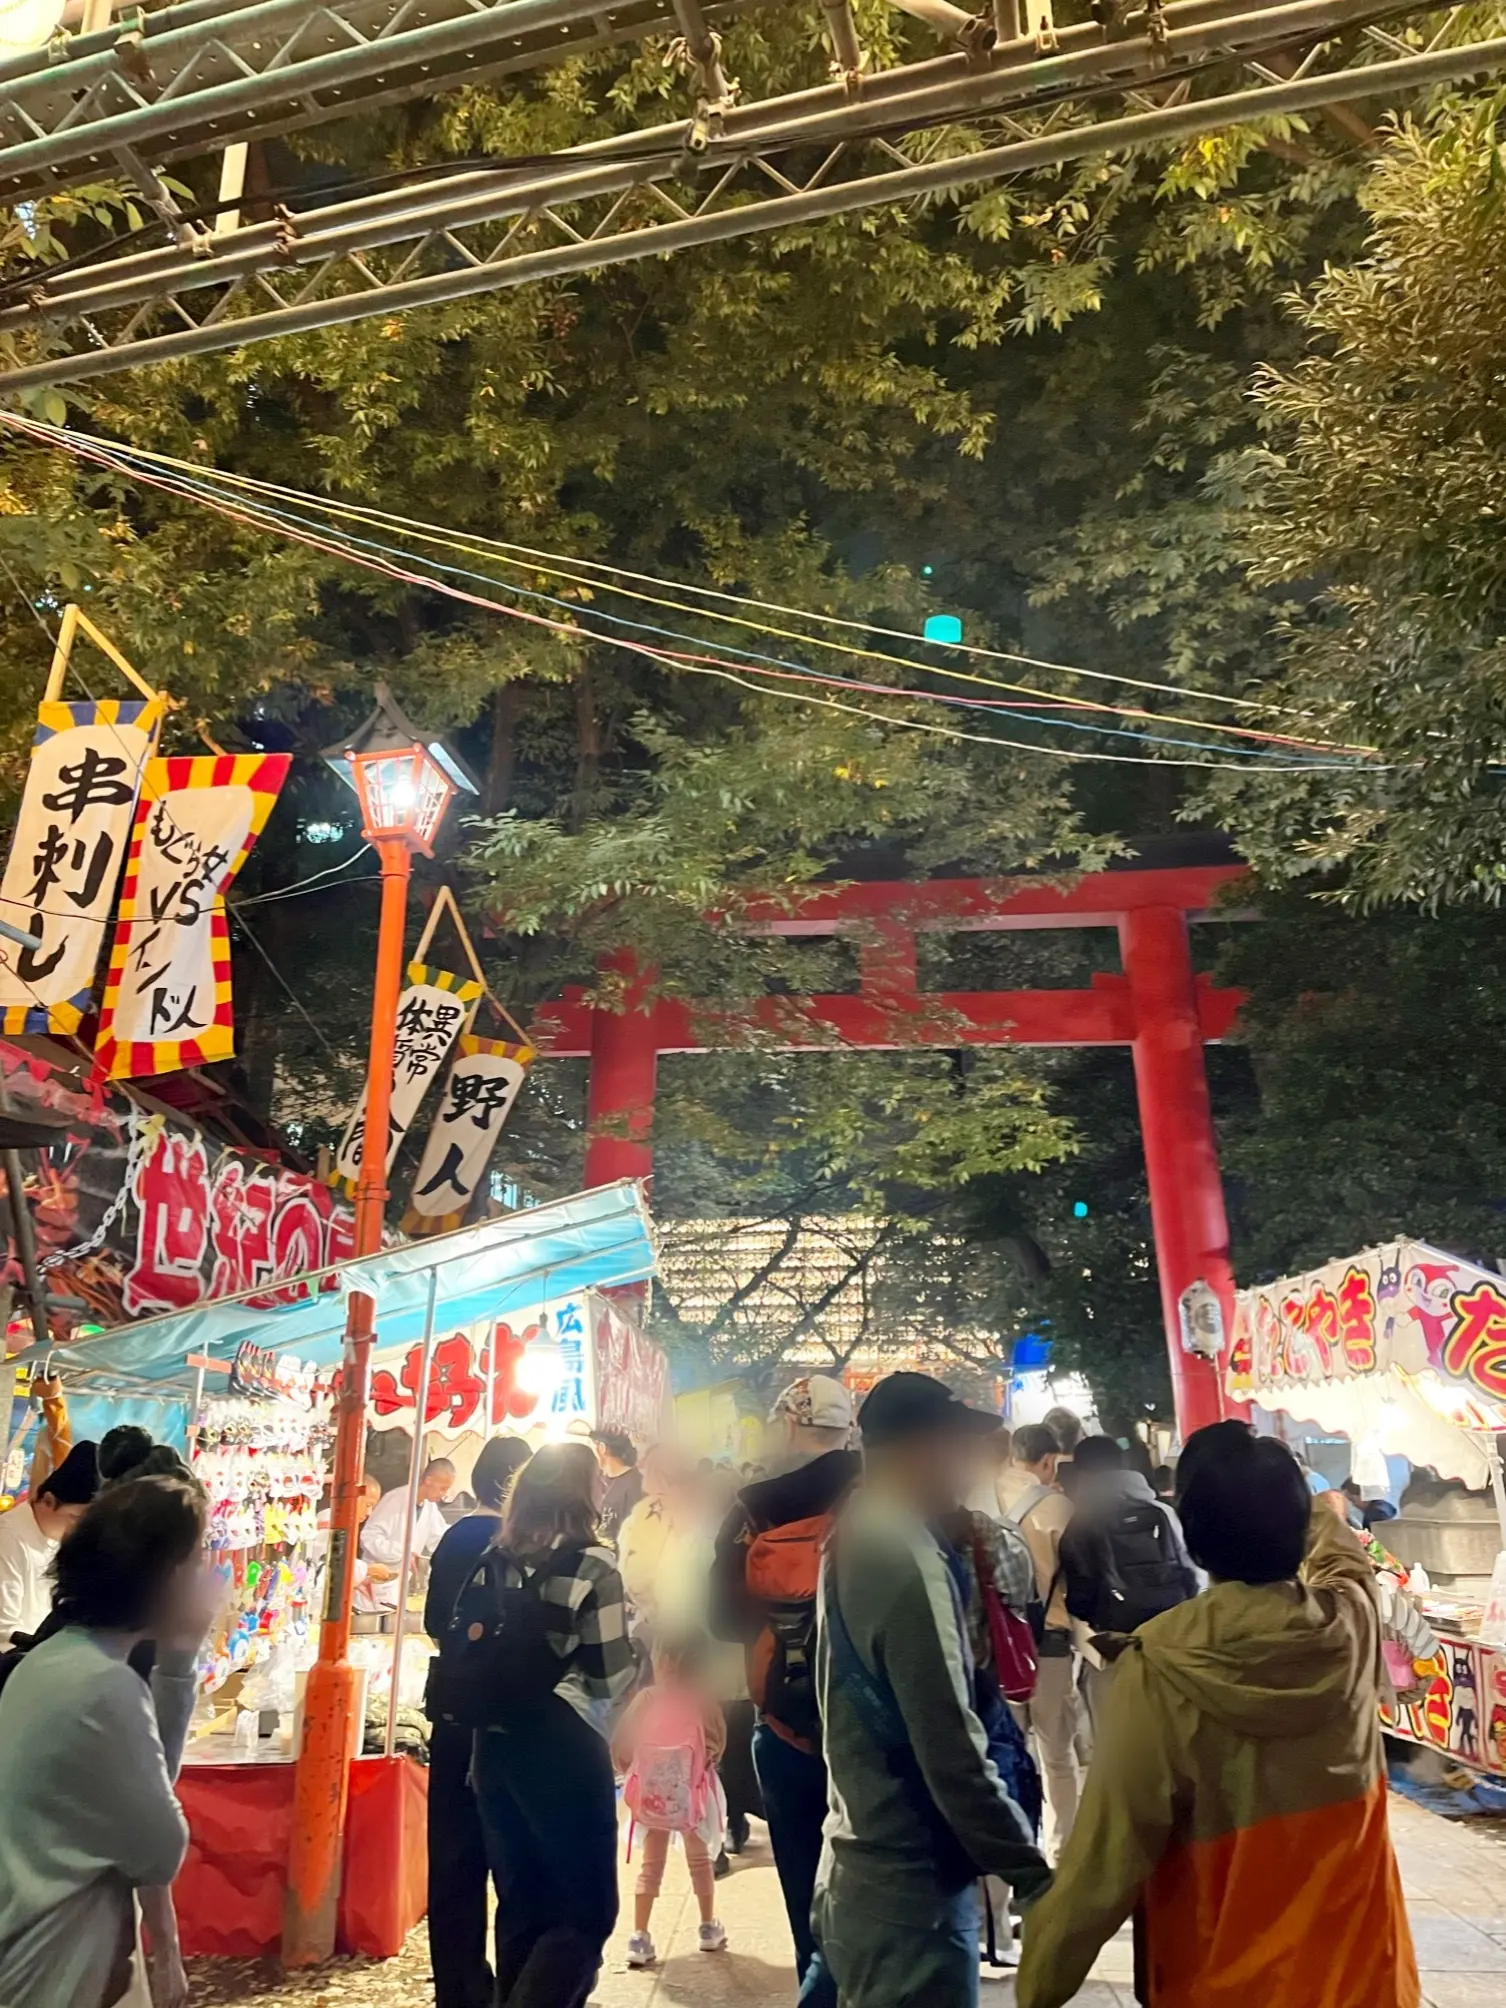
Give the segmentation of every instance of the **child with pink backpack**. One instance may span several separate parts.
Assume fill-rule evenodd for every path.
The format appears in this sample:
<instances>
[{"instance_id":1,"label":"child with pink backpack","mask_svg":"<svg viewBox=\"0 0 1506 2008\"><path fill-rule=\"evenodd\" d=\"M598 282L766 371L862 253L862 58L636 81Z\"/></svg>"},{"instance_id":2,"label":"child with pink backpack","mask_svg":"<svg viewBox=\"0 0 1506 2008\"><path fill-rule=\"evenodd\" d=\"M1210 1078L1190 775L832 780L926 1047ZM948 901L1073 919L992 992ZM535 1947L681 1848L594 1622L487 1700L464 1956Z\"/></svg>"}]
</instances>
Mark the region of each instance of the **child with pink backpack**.
<instances>
[{"instance_id":1,"label":"child with pink backpack","mask_svg":"<svg viewBox=\"0 0 1506 2008\"><path fill-rule=\"evenodd\" d=\"M628 1949L628 1967L640 1970L654 1965L656 1954L649 1927L674 1834L680 1835L700 1913L699 1947L713 1953L726 1949L727 1933L714 1914L715 1861L724 1842L725 1801L715 1767L725 1747L725 1725L720 1707L709 1698L704 1683L705 1641L692 1638L658 1644L653 1655L653 1685L633 1697L613 1736L613 1761L624 1778L623 1799L630 1815L629 1860L636 1832L642 1831L642 1854L635 1898L634 1930Z\"/></svg>"}]
</instances>

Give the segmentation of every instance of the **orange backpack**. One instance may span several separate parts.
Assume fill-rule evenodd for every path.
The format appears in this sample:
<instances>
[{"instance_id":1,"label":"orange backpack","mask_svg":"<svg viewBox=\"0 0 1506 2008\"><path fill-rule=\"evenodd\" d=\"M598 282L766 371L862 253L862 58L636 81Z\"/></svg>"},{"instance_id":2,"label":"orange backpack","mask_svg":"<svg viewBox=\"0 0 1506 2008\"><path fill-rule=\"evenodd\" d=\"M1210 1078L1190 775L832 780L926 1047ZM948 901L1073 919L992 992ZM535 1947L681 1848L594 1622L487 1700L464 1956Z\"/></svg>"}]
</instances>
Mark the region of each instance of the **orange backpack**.
<instances>
[{"instance_id":1,"label":"orange backpack","mask_svg":"<svg viewBox=\"0 0 1506 2008\"><path fill-rule=\"evenodd\" d=\"M751 1538L746 1557L747 1594L762 1608L763 1624L750 1652L749 1689L762 1716L784 1738L813 1753L820 1747L820 1714L815 1682L816 1599L823 1551L834 1516L830 1512L764 1530Z\"/></svg>"}]
</instances>

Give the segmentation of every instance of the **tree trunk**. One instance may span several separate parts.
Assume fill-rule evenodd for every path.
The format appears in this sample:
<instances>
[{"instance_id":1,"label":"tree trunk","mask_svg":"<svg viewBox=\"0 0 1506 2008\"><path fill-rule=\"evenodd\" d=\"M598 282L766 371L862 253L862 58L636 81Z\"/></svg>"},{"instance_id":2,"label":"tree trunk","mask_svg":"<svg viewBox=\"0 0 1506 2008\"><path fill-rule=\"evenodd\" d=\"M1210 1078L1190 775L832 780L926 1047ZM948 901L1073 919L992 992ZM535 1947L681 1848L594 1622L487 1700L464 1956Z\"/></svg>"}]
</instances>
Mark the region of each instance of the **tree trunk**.
<instances>
[{"instance_id":1,"label":"tree trunk","mask_svg":"<svg viewBox=\"0 0 1506 2008\"><path fill-rule=\"evenodd\" d=\"M594 684L589 667L583 665L574 681L577 728L577 761L570 808L570 827L573 833L579 831L589 817L598 789L602 751L601 722L597 711Z\"/></svg>"},{"instance_id":2,"label":"tree trunk","mask_svg":"<svg viewBox=\"0 0 1506 2008\"><path fill-rule=\"evenodd\" d=\"M491 710L491 743L483 790L482 807L486 815L499 815L509 807L517 761L517 729L523 706L523 684L518 681L508 681L493 691Z\"/></svg>"}]
</instances>

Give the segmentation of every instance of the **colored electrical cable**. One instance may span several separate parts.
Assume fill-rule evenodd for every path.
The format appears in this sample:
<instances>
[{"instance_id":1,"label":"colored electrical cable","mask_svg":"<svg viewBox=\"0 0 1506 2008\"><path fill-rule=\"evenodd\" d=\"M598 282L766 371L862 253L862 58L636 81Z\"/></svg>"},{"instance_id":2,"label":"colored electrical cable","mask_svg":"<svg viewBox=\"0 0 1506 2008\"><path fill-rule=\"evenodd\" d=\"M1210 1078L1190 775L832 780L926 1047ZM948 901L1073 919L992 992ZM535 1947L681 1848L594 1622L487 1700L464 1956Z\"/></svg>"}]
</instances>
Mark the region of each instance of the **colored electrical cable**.
<instances>
[{"instance_id":1,"label":"colored electrical cable","mask_svg":"<svg viewBox=\"0 0 1506 2008\"><path fill-rule=\"evenodd\" d=\"M716 657L689 655L619 638L614 644L667 667L716 676L763 696L779 696L848 713L888 728L917 730L963 742L990 745L1056 759L1156 766L1179 765L1200 769L1249 773L1353 771L1353 760L1326 763L1305 760L1278 767L1251 766L1250 761L1168 760L1152 755L1137 756L1054 747L994 734L974 734L797 692L781 692L747 681L747 675L760 673L754 665L741 665L746 674L738 675ZM448 585L430 575L358 553L349 542L335 542L286 526L277 532L307 546L389 578L534 625L576 641L603 639L576 621L565 623ZM194 491L181 482L144 473L118 457L114 445L71 433L60 439L63 429L40 425L13 414L0 413L0 421L39 440L151 487L194 501L254 530L278 529L244 509ZM838 688L849 687L842 679L822 679L807 671L809 678Z\"/></svg>"},{"instance_id":2,"label":"colored electrical cable","mask_svg":"<svg viewBox=\"0 0 1506 2008\"><path fill-rule=\"evenodd\" d=\"M919 663L881 651L859 649L816 636L800 635L762 623L741 620L734 616L706 613L701 609L686 607L681 603L609 585L606 589L695 617L727 620L762 633L771 633L809 645L834 649L845 654L873 659L924 673L947 675L986 687L1026 692L1033 700L1055 708L1087 710L1159 724L1182 724L1249 739L1287 750L1314 753L1345 753L1364 759L1371 755L1374 749L1266 732L1256 728L1203 719L1189 720L1156 712L1036 691L1031 687L954 671L941 666ZM303 501L310 506L366 520L385 514L320 501L301 492L274 484L255 482L248 477L224 476L222 470L195 469L184 477L201 486L206 472L261 493L273 493ZM869 690L879 694L903 695L987 709L1008 709L1035 723L1068 725L1071 721L1042 719L1014 702L1006 706L979 699L945 698L939 693L920 691L898 691L888 685L863 685L850 678L832 680L844 687ZM580 610L572 603L534 589L497 580L492 575L475 573L465 568L442 566L438 569L454 571L457 576L476 578L501 590L563 607L583 620ZM1073 729L1133 738L1142 742L1180 746L1209 751L1228 750L1199 740L1170 738L1150 732L1128 732L1116 727L1094 727L1083 724ZM635 623L604 608L593 609L598 618L685 643L692 638L648 623ZM422 541L439 543L441 547L483 554L477 545L454 533L431 537L412 531ZM161 462L171 460L172 465L190 471L194 464L146 453L131 447L116 447L117 453ZM764 657L752 650L739 650L740 658L775 663L787 670L814 675L780 659ZM601 591L599 584L570 574L561 561L555 560L552 569L580 584ZM382 544L367 543L367 547L412 560L413 553ZM501 558L501 562L513 564L520 569L538 569L519 560ZM814 620L828 618L820 615L805 615ZM365 544L366 540L352 538L353 542ZM1185 693L1196 697L1210 693ZM481 546L494 541L481 539ZM316 527L328 528L321 521Z\"/></svg>"},{"instance_id":3,"label":"colored electrical cable","mask_svg":"<svg viewBox=\"0 0 1506 2008\"><path fill-rule=\"evenodd\" d=\"M406 530L421 540L501 559L520 568L545 569L599 591L601 583L570 573L570 565L737 605L744 605L797 618L911 642L926 640L905 631L842 616L797 608L687 582L668 582L649 574L584 558L569 558L469 532L464 538L439 526L388 511L314 497L302 491L146 449L109 442L115 451L203 479L206 474L228 485L278 497L335 514ZM1043 700L1160 719L1164 714L1144 713L1117 706L1094 705L1092 700L1067 698L1028 686L972 675L947 665L928 664L810 636L792 635L768 625L681 606L609 584L606 589L708 618L721 618L766 632L959 680L983 684ZM1262 701L1226 693L1203 691L1102 670L1091 670L1017 652L963 643L941 645L975 658L1016 663L1082 679L1094 679L1194 701L1257 710L1270 709ZM27 420L40 433L54 433L64 440L94 443L85 435ZM1291 740L1296 744L1368 755L1375 750L1368 747L1336 747L1330 742ZM1207 720L1185 721L1220 731L1241 730ZM1253 728L1243 728L1248 734L1288 743L1285 735L1259 733Z\"/></svg>"},{"instance_id":4,"label":"colored electrical cable","mask_svg":"<svg viewBox=\"0 0 1506 2008\"><path fill-rule=\"evenodd\" d=\"M1141 743L1215 752L1235 750L1208 742L1091 723L1074 718L1046 719L1018 700L1001 702L847 678L826 678L802 665L743 649L730 662L725 654L702 660L719 661L731 669L758 666L759 672L781 679L794 678L870 695L1015 715L1027 722L1097 735L1126 737ZM557 596L496 579L491 575L431 560L437 569L565 610L584 633L609 645L613 639L590 627L584 610ZM604 609L592 609L592 615L621 626L682 643L693 641L691 637L651 624L633 621ZM314 529L326 528L315 520L259 504L257 511L278 525L297 524ZM339 532L352 545L390 557L410 560L413 555L401 548ZM1280 752L1254 746L1243 753L1249 760L1280 760ZM177 490L212 497L212 489L204 482L183 480ZM1306 742L1282 740L1282 747L1314 752L1332 750ZM1157 713L1127 713L1166 724L1207 722L1177 720ZM1287 760L1286 767L1312 764ZM1115 707L1092 706L1096 710L1117 711ZM1244 728L1212 726L1239 733Z\"/></svg>"}]
</instances>

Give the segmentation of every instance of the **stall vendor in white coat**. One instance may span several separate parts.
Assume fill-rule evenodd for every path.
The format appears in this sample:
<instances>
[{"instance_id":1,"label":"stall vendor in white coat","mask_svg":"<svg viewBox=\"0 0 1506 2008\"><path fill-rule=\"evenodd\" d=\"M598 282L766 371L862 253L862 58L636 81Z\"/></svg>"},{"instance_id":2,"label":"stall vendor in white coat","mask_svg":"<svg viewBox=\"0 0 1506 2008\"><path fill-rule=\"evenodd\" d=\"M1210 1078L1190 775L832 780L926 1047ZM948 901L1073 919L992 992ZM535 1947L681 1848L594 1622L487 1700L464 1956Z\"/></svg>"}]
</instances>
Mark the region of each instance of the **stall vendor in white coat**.
<instances>
[{"instance_id":1,"label":"stall vendor in white coat","mask_svg":"<svg viewBox=\"0 0 1506 2008\"><path fill-rule=\"evenodd\" d=\"M386 1493L366 1520L359 1545L362 1558L393 1573L386 1580L369 1579L361 1588L362 1603L369 1599L373 1607L393 1609L403 1603L403 1587L397 1579L401 1570L411 1490L405 1484ZM449 1459L431 1459L419 1481L411 1553L413 1559L430 1556L449 1527L439 1507L455 1488L456 1472Z\"/></svg>"},{"instance_id":2,"label":"stall vendor in white coat","mask_svg":"<svg viewBox=\"0 0 1506 2008\"><path fill-rule=\"evenodd\" d=\"M33 1487L32 1498L0 1515L0 1650L9 1649L17 1635L32 1636L50 1613L53 1587L49 1574L60 1540L70 1533L99 1489L96 1446L92 1441L75 1444L57 1467Z\"/></svg>"}]
</instances>

